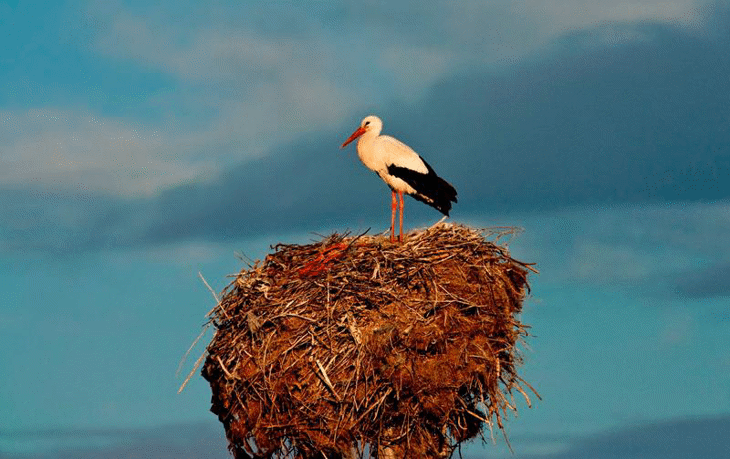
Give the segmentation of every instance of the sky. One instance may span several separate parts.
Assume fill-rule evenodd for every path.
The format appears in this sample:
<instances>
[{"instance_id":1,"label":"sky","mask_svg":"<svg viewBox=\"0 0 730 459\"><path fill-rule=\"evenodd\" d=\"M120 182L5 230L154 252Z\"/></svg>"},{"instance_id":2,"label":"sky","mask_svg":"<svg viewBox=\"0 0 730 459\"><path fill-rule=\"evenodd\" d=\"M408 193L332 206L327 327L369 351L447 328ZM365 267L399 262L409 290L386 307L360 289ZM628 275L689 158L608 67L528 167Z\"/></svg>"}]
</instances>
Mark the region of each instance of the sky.
<instances>
[{"instance_id":1,"label":"sky","mask_svg":"<svg viewBox=\"0 0 730 459\"><path fill-rule=\"evenodd\" d=\"M508 243L516 258L538 264L522 319L532 327L521 373L544 397L506 424L514 456L502 440L468 445L464 457L524 457L535 459L728 457L730 416L730 74L730 2L717 0L493 1L454 0L324 1L0 1L0 368L0 458L227 457L221 426L210 412L210 387L197 373L181 394L176 393L211 334L207 334L176 375L180 360L205 324L205 315L216 303L199 274L220 292L249 259L263 259L273 243L305 243L334 232L388 229L389 189L357 160L354 148L338 149L366 114L379 114L387 132L413 147L460 192L450 221L476 227L519 226L523 231ZM441 218L435 210L409 199L405 219L406 228L426 227Z\"/></svg>"}]
</instances>

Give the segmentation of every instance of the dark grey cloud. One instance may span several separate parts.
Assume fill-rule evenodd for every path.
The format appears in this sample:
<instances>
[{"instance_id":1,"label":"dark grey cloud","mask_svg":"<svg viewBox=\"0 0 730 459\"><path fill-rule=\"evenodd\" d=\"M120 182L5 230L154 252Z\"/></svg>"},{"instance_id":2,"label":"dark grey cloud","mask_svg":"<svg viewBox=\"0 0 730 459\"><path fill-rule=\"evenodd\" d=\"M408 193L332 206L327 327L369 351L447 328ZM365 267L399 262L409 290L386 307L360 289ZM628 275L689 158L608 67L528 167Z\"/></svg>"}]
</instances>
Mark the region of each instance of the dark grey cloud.
<instances>
[{"instance_id":1,"label":"dark grey cloud","mask_svg":"<svg viewBox=\"0 0 730 459\"><path fill-rule=\"evenodd\" d=\"M106 458L129 459L227 459L231 457L227 450L227 443L222 427L218 424L202 423L172 425L145 429L111 429L47 430L16 432L0 432L0 438L5 437L15 440L22 449L29 448L32 452L12 454L0 452L0 456L9 459L97 459Z\"/></svg>"},{"instance_id":2,"label":"dark grey cloud","mask_svg":"<svg viewBox=\"0 0 730 459\"><path fill-rule=\"evenodd\" d=\"M438 83L418 104L395 103L372 110L385 120L385 132L400 138L420 153L459 190L459 201L452 214L454 218L488 212L551 210L575 205L683 201L710 201L730 198L730 89L730 41L716 36L695 35L667 25L647 22L620 26L620 32L634 38L605 42L611 25L566 35L543 53L497 74L478 70L452 75ZM331 129L280 147L263 158L243 163L208 181L177 186L152 197L126 200L80 194L69 198L64 193L0 190L0 209L11 209L0 233L6 247L69 250L89 248L134 246L196 239L223 241L276 232L330 228L339 230L381 220L388 225L388 188L358 162L353 146L343 152L337 148L367 113L357 113ZM410 200L406 212L410 221L439 217L435 211ZM715 20L730 26L727 14Z\"/></svg>"},{"instance_id":3,"label":"dark grey cloud","mask_svg":"<svg viewBox=\"0 0 730 459\"><path fill-rule=\"evenodd\" d=\"M730 108L724 103L730 92L725 76L730 72L730 58L728 42L705 42L662 25L648 24L637 27L641 35L655 37L650 41L641 40L585 51L571 52L602 31L582 32L562 39L562 46L569 50L544 62L523 66L497 78L486 75L470 75L442 82L418 111L417 126L429 126L416 136L422 144L450 148L457 160L450 163L451 173L460 179L465 202L482 201L489 208L532 210L575 204L679 200L710 200L730 197ZM448 135L449 145L439 144L438 135Z\"/></svg>"},{"instance_id":4,"label":"dark grey cloud","mask_svg":"<svg viewBox=\"0 0 730 459\"><path fill-rule=\"evenodd\" d=\"M62 254L82 248L101 248L118 246L122 239L120 235L130 226L141 203L81 190L71 190L67 188L51 189L45 187L40 189L29 188L21 189L0 189L0 252L33 251L41 251Z\"/></svg>"},{"instance_id":5,"label":"dark grey cloud","mask_svg":"<svg viewBox=\"0 0 730 459\"><path fill-rule=\"evenodd\" d=\"M526 437L511 439L517 457L528 459L682 459L690 458L723 459L730 457L730 415L712 417L701 417L639 424L583 437L567 438ZM200 459L204 458L224 459L229 457L222 427L215 423L200 423L167 426L149 429L78 431L49 431L27 432L20 438L42 444L77 442L78 446L60 446L47 448L45 452L19 455L0 452L0 457L11 459L92 459L113 457L120 459L144 458L155 459ZM528 444L532 447L546 441L553 444L557 440L568 444L567 450L559 453L537 454L520 454L521 445ZM480 456L473 453L465 457L475 459Z\"/></svg>"},{"instance_id":6,"label":"dark grey cloud","mask_svg":"<svg viewBox=\"0 0 730 459\"><path fill-rule=\"evenodd\" d=\"M675 292L678 296L693 299L700 299L730 296L730 262L701 267L703 268L694 271L686 272L674 279Z\"/></svg>"},{"instance_id":7,"label":"dark grey cloud","mask_svg":"<svg viewBox=\"0 0 730 459\"><path fill-rule=\"evenodd\" d=\"M581 32L562 39L559 45L566 48L549 58L520 65L503 74L475 73L455 75L439 83L421 103L408 106L395 104L378 111L385 121L385 130L410 144L459 190L459 202L454 211L455 218L470 213L542 210L582 204L678 201L705 201L730 198L730 105L725 103L730 97L730 42L702 40L662 24L639 24L637 33L641 38L614 46L586 47L582 43L594 41L606 31ZM284 229L296 229L350 221L363 214L387 214L387 190L371 173L357 164L354 151L340 152L335 148L366 113L355 115L337 130L287 146L258 161L245 163L221 176L216 182L179 188L164 193L157 204L161 206L148 237L158 240L194 237L223 238ZM410 205L409 211L421 212L421 205Z\"/></svg>"},{"instance_id":8,"label":"dark grey cloud","mask_svg":"<svg viewBox=\"0 0 730 459\"><path fill-rule=\"evenodd\" d=\"M727 434L730 430L730 415L712 418L695 418L633 426L577 440L567 451L557 454L521 456L527 459L582 459L586 458L599 459L684 459L689 458L720 459L730 457L730 438Z\"/></svg>"}]
</instances>

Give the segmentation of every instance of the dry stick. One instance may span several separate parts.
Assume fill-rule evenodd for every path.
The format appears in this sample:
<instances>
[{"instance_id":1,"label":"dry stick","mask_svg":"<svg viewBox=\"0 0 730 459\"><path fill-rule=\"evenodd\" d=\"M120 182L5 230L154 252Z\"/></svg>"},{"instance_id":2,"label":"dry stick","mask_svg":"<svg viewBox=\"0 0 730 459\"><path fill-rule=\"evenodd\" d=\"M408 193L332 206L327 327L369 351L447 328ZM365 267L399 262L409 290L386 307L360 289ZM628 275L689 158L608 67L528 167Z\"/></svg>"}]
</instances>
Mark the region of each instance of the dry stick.
<instances>
[{"instance_id":1,"label":"dry stick","mask_svg":"<svg viewBox=\"0 0 730 459\"><path fill-rule=\"evenodd\" d=\"M205 351L198 359L195 364L193 369L192 370L188 375L182 385L178 390L178 394L182 392L185 387L192 377L194 373L195 373L205 357L207 353Z\"/></svg>"},{"instance_id":2,"label":"dry stick","mask_svg":"<svg viewBox=\"0 0 730 459\"><path fill-rule=\"evenodd\" d=\"M361 414L355 422L355 424L358 424L362 419L368 413L375 408L380 406L387 396L392 392L392 388L388 388L385 393L378 402L369 407L366 411Z\"/></svg>"},{"instance_id":3,"label":"dry stick","mask_svg":"<svg viewBox=\"0 0 730 459\"><path fill-rule=\"evenodd\" d=\"M318 366L322 376L325 383L331 391L338 401L342 401L341 397L339 395L336 391L329 378L324 368L318 359L316 361L315 359L317 366Z\"/></svg>"},{"instance_id":4,"label":"dry stick","mask_svg":"<svg viewBox=\"0 0 730 459\"><path fill-rule=\"evenodd\" d=\"M515 375L516 379L526 385L538 398L538 399L542 400L542 398L538 392L526 381L517 375Z\"/></svg>"},{"instance_id":5,"label":"dry stick","mask_svg":"<svg viewBox=\"0 0 730 459\"><path fill-rule=\"evenodd\" d=\"M207 331L211 324L209 321L204 328L185 353L180 362L176 371L176 376L178 376L187 358L192 350ZM181 393L193 375L197 370L202 362L202 361L207 354L207 348L197 360L193 368L178 391L178 393ZM212 312L217 308L221 306L221 303L217 295L205 279L201 272L197 272L199 276L211 293L216 301L216 306L205 315L209 317ZM226 312L222 307L221 309L225 314Z\"/></svg>"},{"instance_id":6,"label":"dry stick","mask_svg":"<svg viewBox=\"0 0 730 459\"><path fill-rule=\"evenodd\" d=\"M192 350L207 331L211 324L209 321L205 326L202 331L190 346L181 359L175 374L177 378L178 377L187 358ZM205 350L203 354L206 354Z\"/></svg>"},{"instance_id":7,"label":"dry stick","mask_svg":"<svg viewBox=\"0 0 730 459\"><path fill-rule=\"evenodd\" d=\"M532 408L532 404L530 399L526 392L525 392L519 384L516 384L512 387L515 387L523 396L529 408Z\"/></svg>"},{"instance_id":8,"label":"dry stick","mask_svg":"<svg viewBox=\"0 0 730 459\"><path fill-rule=\"evenodd\" d=\"M236 379L228 370L224 364L222 360L219 356L216 356L216 358L225 374L231 379Z\"/></svg>"},{"instance_id":9,"label":"dry stick","mask_svg":"<svg viewBox=\"0 0 730 459\"><path fill-rule=\"evenodd\" d=\"M200 278L206 286L216 301L216 306L207 313L205 317L209 317L216 309L220 309L229 320L230 317L222 306L221 302L217 295L207 281L199 270L198 274Z\"/></svg>"},{"instance_id":10,"label":"dry stick","mask_svg":"<svg viewBox=\"0 0 730 459\"><path fill-rule=\"evenodd\" d=\"M284 313L286 314L281 314L273 317L268 320L272 320L278 319L284 317L295 317L300 318L306 320L310 322L317 322L317 320L301 315L293 313Z\"/></svg>"}]
</instances>

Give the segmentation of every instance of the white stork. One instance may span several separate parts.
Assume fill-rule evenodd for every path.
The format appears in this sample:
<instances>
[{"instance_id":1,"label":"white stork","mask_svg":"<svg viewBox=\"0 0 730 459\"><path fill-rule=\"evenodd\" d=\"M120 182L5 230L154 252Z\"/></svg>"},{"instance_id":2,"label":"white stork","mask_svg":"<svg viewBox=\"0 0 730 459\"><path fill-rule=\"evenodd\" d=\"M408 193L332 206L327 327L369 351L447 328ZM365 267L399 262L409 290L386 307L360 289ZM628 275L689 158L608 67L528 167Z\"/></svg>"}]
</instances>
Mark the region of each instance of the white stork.
<instances>
[{"instance_id":1,"label":"white stork","mask_svg":"<svg viewBox=\"0 0 730 459\"><path fill-rule=\"evenodd\" d=\"M453 202L457 202L457 192L453 186L438 176L427 162L409 147L393 137L381 135L382 122L377 116L371 115L363 119L360 125L342 145L342 149L358 137L357 148L358 156L363 164L378 175L392 189L391 242L395 241L396 193L400 200L400 223L399 241L403 241L403 214L404 202L403 194L406 193L438 210L448 217Z\"/></svg>"}]
</instances>

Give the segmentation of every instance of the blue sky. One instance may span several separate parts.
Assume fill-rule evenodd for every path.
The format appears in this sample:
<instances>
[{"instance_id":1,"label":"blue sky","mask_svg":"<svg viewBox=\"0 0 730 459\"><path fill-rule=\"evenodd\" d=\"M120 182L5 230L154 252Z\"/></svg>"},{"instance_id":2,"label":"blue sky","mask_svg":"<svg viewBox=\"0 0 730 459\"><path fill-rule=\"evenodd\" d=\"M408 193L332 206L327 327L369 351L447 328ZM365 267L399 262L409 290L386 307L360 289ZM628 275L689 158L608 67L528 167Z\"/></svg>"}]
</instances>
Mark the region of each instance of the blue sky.
<instances>
[{"instance_id":1,"label":"blue sky","mask_svg":"<svg viewBox=\"0 0 730 459\"><path fill-rule=\"evenodd\" d=\"M730 5L725 1L568 1L501 2L392 0L387 2L132 2L110 1L0 1L0 354L0 424L0 456L13 458L134 456L225 457L218 423L208 411L210 392L198 375L181 395L176 392L183 379L174 375L181 356L198 333L214 300L197 276L200 271L218 291L244 266L234 253L261 259L276 242L308 242L317 233L386 229L389 210L388 189L358 162L353 149L337 149L367 113L384 119L384 130L411 145L460 191L451 220L480 227L515 225L525 230L509 244L515 255L540 266L522 319L533 327L523 373L545 398L507 424L519 457L550 458L591 457L668 457L693 451L705 457L726 457L730 446L724 434L730 421L730 170ZM434 210L409 199L405 224L411 228L430 224L440 217ZM476 444L466 450L468 457L510 457L500 440L496 446ZM675 436L687 435L668 450L651 439Z\"/></svg>"}]
</instances>

